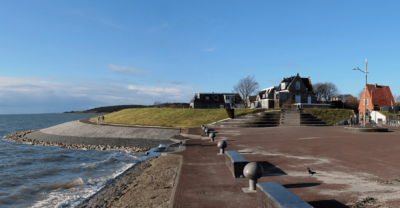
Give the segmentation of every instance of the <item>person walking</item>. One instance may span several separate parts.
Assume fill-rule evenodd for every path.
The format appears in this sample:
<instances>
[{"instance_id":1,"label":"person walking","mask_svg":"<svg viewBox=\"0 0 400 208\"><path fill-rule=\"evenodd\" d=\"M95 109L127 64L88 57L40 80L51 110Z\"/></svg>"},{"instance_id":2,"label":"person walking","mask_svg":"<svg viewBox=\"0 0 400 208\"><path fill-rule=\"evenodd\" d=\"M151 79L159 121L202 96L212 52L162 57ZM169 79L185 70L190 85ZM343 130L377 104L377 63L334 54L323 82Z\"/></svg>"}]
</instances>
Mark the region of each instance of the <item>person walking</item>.
<instances>
[{"instance_id":1,"label":"person walking","mask_svg":"<svg viewBox=\"0 0 400 208\"><path fill-rule=\"evenodd\" d=\"M102 124L104 124L104 115L102 115Z\"/></svg>"},{"instance_id":2,"label":"person walking","mask_svg":"<svg viewBox=\"0 0 400 208\"><path fill-rule=\"evenodd\" d=\"M100 116L98 116L97 119L97 125L101 124L100 123Z\"/></svg>"}]
</instances>

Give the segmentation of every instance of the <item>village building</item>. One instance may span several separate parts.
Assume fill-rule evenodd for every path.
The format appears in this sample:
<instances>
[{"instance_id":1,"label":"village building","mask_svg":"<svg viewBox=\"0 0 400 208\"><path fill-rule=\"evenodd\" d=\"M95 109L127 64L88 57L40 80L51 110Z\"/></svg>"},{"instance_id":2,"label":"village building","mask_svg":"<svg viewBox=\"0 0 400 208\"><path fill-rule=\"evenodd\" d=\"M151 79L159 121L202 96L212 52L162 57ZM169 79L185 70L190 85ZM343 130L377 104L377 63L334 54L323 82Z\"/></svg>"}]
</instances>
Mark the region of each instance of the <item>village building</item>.
<instances>
[{"instance_id":1,"label":"village building","mask_svg":"<svg viewBox=\"0 0 400 208\"><path fill-rule=\"evenodd\" d=\"M274 95L274 107L282 107L283 104L291 100L293 100L294 105L298 105L302 108L329 108L330 104L321 104L317 103L317 101L312 85L310 77L306 78L299 77L299 73L295 74L297 75L287 78L283 78L282 80L276 89Z\"/></svg>"},{"instance_id":2,"label":"village building","mask_svg":"<svg viewBox=\"0 0 400 208\"><path fill-rule=\"evenodd\" d=\"M255 108L255 104L256 98L258 96L253 95L255 96L248 96L246 104L247 104L247 108Z\"/></svg>"},{"instance_id":3,"label":"village building","mask_svg":"<svg viewBox=\"0 0 400 208\"><path fill-rule=\"evenodd\" d=\"M190 108L205 109L212 109L221 108L225 109L234 108L243 108L242 100L239 94L235 93L199 93L197 92L193 98L190 102Z\"/></svg>"},{"instance_id":4,"label":"village building","mask_svg":"<svg viewBox=\"0 0 400 208\"><path fill-rule=\"evenodd\" d=\"M272 87L266 88L259 91L256 96L255 100L252 104L252 107L255 108L274 108L274 94L277 87L278 86L274 86Z\"/></svg>"},{"instance_id":5,"label":"village building","mask_svg":"<svg viewBox=\"0 0 400 208\"><path fill-rule=\"evenodd\" d=\"M337 94L339 95L335 95L331 100L328 101L339 101L350 102L358 99L350 94Z\"/></svg>"},{"instance_id":6,"label":"village building","mask_svg":"<svg viewBox=\"0 0 400 208\"><path fill-rule=\"evenodd\" d=\"M365 88L363 91L360 101L358 109L359 109L359 119L360 123L366 117L366 122L371 123L376 123L378 118L385 120L384 116L380 116L383 115L378 112L381 110L387 110L395 106L395 100L390 90L389 86L367 84L366 98L365 95ZM364 103L366 103L366 109L364 113Z\"/></svg>"}]
</instances>

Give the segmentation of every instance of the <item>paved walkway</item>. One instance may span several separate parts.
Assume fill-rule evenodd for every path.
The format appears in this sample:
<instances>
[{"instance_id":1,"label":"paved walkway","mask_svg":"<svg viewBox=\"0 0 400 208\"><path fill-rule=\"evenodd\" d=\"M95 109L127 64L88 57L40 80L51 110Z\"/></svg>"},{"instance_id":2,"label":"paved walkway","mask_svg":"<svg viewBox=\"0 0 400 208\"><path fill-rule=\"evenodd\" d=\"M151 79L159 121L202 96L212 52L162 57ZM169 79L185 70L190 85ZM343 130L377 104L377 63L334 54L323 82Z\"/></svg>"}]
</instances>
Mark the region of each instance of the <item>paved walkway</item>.
<instances>
[{"instance_id":1,"label":"paved walkway","mask_svg":"<svg viewBox=\"0 0 400 208\"><path fill-rule=\"evenodd\" d=\"M383 133L358 133L346 132L343 126L327 127L285 127L229 129L218 128L214 129L217 133L216 141L225 140L228 144L227 150L235 150L239 152L250 162L256 161L261 162L266 173L258 182L271 182L276 181L310 204L315 207L346 207L345 204L351 201L357 201L368 196L376 198L383 207L400 207L400 183L394 179L400 179L400 167L398 163L400 156L400 128L388 127L391 132ZM174 207L258 207L256 194L244 194L240 188L249 186L246 178L234 179L225 162L224 156L217 155L218 151L217 142L212 143L208 140L193 139L186 142L186 150L176 154L183 155L182 167L176 194ZM196 129L190 129L189 133L204 136L200 128ZM308 176L307 167L317 172L314 176ZM389 184L375 182L387 180Z\"/></svg>"}]
</instances>

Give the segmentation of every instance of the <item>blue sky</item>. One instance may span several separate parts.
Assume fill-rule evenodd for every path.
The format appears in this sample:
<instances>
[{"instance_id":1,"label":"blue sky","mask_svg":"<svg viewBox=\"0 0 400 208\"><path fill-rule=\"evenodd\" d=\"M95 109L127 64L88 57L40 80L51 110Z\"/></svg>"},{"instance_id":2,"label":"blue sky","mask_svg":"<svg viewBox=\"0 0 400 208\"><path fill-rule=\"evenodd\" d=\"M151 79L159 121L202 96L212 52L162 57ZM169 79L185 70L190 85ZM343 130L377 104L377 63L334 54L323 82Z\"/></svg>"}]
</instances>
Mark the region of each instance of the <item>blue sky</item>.
<instances>
[{"instance_id":1,"label":"blue sky","mask_svg":"<svg viewBox=\"0 0 400 208\"><path fill-rule=\"evenodd\" d=\"M362 72L350 70L355 66L365 70L365 59L368 58L369 84L376 83L389 86L394 94L400 95L400 89L398 63L400 44L399 12L400 2L396 1L245 1L99 1L5 1L0 1L0 114L58 112L87 109L101 106L131 104L151 104L155 101L170 102L189 102L196 92L229 92L240 79L249 75L254 75L262 88L278 85L281 79L298 73L304 78L310 76L312 82L334 82L342 93L357 95L362 89L365 81Z\"/></svg>"}]
</instances>

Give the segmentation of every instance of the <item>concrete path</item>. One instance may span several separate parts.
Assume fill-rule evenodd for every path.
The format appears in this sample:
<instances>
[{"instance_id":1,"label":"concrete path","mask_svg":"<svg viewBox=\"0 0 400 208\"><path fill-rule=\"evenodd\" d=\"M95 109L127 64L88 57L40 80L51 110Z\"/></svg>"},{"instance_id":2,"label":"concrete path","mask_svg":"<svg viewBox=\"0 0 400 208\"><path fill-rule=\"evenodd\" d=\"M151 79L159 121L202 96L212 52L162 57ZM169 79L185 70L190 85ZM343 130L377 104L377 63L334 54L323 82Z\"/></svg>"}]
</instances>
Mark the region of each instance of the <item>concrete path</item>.
<instances>
[{"instance_id":1,"label":"concrete path","mask_svg":"<svg viewBox=\"0 0 400 208\"><path fill-rule=\"evenodd\" d=\"M83 123L78 121L72 121L44 129L28 134L27 137L31 139L35 139L40 141L64 143L69 144L81 144L102 145L119 146L142 147L150 148L158 146L160 144L174 143L169 139L180 131L179 130L173 129L143 128L134 128L118 126L95 125Z\"/></svg>"},{"instance_id":2,"label":"concrete path","mask_svg":"<svg viewBox=\"0 0 400 208\"><path fill-rule=\"evenodd\" d=\"M182 167L175 197L174 208L194 207L257 207L257 194L243 194L241 187L248 187L248 179L242 178L235 179L226 164L224 156L218 155L219 150L216 145L219 140L225 140L228 144L226 150L236 150L249 162L259 162L263 165L265 172L264 176L260 178L258 182L277 182L282 185L302 199L315 207L327 208L331 207L338 208L343 207L351 201L358 201L369 196L378 199L377 203L386 207L400 207L400 179L400 167L397 162L400 157L400 129L396 127L389 127L391 132L385 133L358 133L346 132L343 125L333 127L286 127L227 129L219 128L214 129L217 133L216 142L212 143L208 140L195 139L186 141L186 150L176 154L183 155ZM190 129L189 133L204 136L203 132L199 129ZM317 172L314 176L308 176L307 167Z\"/></svg>"}]
</instances>

